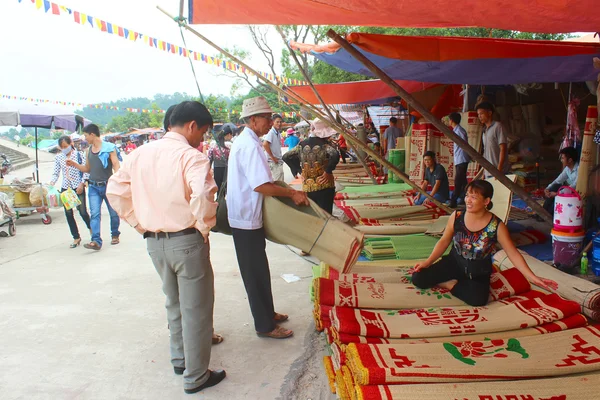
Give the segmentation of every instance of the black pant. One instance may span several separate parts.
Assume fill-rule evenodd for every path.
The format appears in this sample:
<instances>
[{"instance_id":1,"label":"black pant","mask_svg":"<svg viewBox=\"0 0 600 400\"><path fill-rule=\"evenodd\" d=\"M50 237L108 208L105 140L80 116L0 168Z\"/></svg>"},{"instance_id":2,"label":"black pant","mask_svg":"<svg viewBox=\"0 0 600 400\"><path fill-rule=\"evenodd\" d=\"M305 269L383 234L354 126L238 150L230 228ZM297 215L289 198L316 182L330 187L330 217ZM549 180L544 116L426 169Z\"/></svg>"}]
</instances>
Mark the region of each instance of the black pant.
<instances>
[{"instance_id":1,"label":"black pant","mask_svg":"<svg viewBox=\"0 0 600 400\"><path fill-rule=\"evenodd\" d=\"M412 274L412 283L418 288L427 289L437 285L437 284L453 280L458 281L451 291L451 294L472 306L483 306L487 304L489 296L490 277L492 272L492 264L491 259L479 260L467 260L460 256L454 250L429 267Z\"/></svg>"},{"instance_id":2,"label":"black pant","mask_svg":"<svg viewBox=\"0 0 600 400\"><path fill-rule=\"evenodd\" d=\"M262 333L270 332L275 329L274 315L275 315L271 284L271 276L266 251L266 241L264 228L253 230L245 230L232 228L232 233L240 271L243 280L254 321L256 331Z\"/></svg>"},{"instance_id":3,"label":"black pant","mask_svg":"<svg viewBox=\"0 0 600 400\"><path fill-rule=\"evenodd\" d=\"M220 189L222 184L225 178L226 170L227 172L227 167L216 167L215 165L214 170L214 178L218 188L219 191Z\"/></svg>"},{"instance_id":4,"label":"black pant","mask_svg":"<svg viewBox=\"0 0 600 400\"><path fill-rule=\"evenodd\" d=\"M88 230L91 229L90 222L90 216L88 213L86 204L85 189L78 196L81 203L77 208L81 217L84 221ZM69 228L74 240L77 240L81 238L79 232L77 224L74 215L73 209L67 210L65 207L65 213ZM66 191L66 189L63 189L62 192Z\"/></svg>"},{"instance_id":5,"label":"black pant","mask_svg":"<svg viewBox=\"0 0 600 400\"><path fill-rule=\"evenodd\" d=\"M307 196L316 203L324 210L331 214L332 214L335 194L335 188L329 188L313 192L307 192Z\"/></svg>"},{"instance_id":6,"label":"black pant","mask_svg":"<svg viewBox=\"0 0 600 400\"><path fill-rule=\"evenodd\" d=\"M453 193L450 204L455 206L457 201L459 197L464 200L464 190L467 184L467 172L469 163L463 163L455 165L455 185Z\"/></svg>"},{"instance_id":7,"label":"black pant","mask_svg":"<svg viewBox=\"0 0 600 400\"><path fill-rule=\"evenodd\" d=\"M555 199L555 197L549 197L551 198L546 198L544 202L543 207L550 215L554 215ZM556 192L563 186L559 184L556 184L551 186L547 189L551 192Z\"/></svg>"},{"instance_id":8,"label":"black pant","mask_svg":"<svg viewBox=\"0 0 600 400\"><path fill-rule=\"evenodd\" d=\"M340 146L339 151L340 155L343 163L346 164L346 158L348 155L347 149L345 148L341 148Z\"/></svg>"}]
</instances>

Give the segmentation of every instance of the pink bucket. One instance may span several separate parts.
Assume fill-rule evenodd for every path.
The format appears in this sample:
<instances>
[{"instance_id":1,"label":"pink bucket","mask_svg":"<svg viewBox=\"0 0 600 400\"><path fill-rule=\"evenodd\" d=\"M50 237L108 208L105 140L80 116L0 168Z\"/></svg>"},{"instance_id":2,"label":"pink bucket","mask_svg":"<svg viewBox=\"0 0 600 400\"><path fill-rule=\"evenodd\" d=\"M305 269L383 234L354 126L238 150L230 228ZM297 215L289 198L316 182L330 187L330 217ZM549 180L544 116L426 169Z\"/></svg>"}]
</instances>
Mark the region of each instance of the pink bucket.
<instances>
[{"instance_id":1,"label":"pink bucket","mask_svg":"<svg viewBox=\"0 0 600 400\"><path fill-rule=\"evenodd\" d=\"M568 186L564 186L559 189L555 198L554 215L554 230L566 232L575 232L583 229L583 221L582 219L583 213L581 197L577 191Z\"/></svg>"}]
</instances>

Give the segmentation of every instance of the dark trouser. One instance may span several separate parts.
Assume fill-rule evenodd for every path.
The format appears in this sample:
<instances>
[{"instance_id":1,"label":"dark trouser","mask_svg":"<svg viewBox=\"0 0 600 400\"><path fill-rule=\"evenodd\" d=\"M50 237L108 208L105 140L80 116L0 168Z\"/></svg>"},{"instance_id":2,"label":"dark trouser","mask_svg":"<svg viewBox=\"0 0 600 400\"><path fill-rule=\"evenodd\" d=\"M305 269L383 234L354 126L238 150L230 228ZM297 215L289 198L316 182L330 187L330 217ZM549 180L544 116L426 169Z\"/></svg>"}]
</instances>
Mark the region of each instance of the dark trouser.
<instances>
[{"instance_id":1,"label":"dark trouser","mask_svg":"<svg viewBox=\"0 0 600 400\"><path fill-rule=\"evenodd\" d=\"M467 172L469 163L463 163L455 165L455 186L451 200L451 205L455 206L457 201L460 196L464 201L464 190L467 184Z\"/></svg>"},{"instance_id":2,"label":"dark trouser","mask_svg":"<svg viewBox=\"0 0 600 400\"><path fill-rule=\"evenodd\" d=\"M77 240L81 238L79 232L77 224L74 215L73 209L67 210L65 207L65 213L69 228L71 233L74 240ZM79 199L81 203L77 208L81 217L89 231L90 227L90 216L87 210L85 194L85 188L82 193L78 195ZM66 189L63 189L62 192L66 191Z\"/></svg>"},{"instance_id":3,"label":"dark trouser","mask_svg":"<svg viewBox=\"0 0 600 400\"><path fill-rule=\"evenodd\" d=\"M264 228L253 230L245 230L232 228L232 233L237 257L240 271L247 294L249 303L254 320L256 331L262 333L270 332L275 329L275 324L274 319L275 313L271 285L271 278L268 261L266 253L266 241Z\"/></svg>"},{"instance_id":4,"label":"dark trouser","mask_svg":"<svg viewBox=\"0 0 600 400\"><path fill-rule=\"evenodd\" d=\"M412 282L416 287L424 289L430 288L440 283L454 280L458 281L451 291L451 294L472 306L483 306L487 304L489 296L490 277L492 272L492 264L490 259L478 260L466 260L453 249L451 252L429 267L412 274Z\"/></svg>"},{"instance_id":5,"label":"dark trouser","mask_svg":"<svg viewBox=\"0 0 600 400\"><path fill-rule=\"evenodd\" d=\"M222 184L225 178L227 169L226 167L214 167L214 178L219 191L220 189Z\"/></svg>"},{"instance_id":6,"label":"dark trouser","mask_svg":"<svg viewBox=\"0 0 600 400\"><path fill-rule=\"evenodd\" d=\"M312 192L307 192L307 196L324 210L331 214L332 214L335 194L335 188L330 188Z\"/></svg>"},{"instance_id":7,"label":"dark trouser","mask_svg":"<svg viewBox=\"0 0 600 400\"><path fill-rule=\"evenodd\" d=\"M555 197L549 197L551 198L546 198L544 202L543 207L550 215L554 215L555 199ZM551 186L547 189L551 192L556 192L563 186L559 184L555 184Z\"/></svg>"},{"instance_id":8,"label":"dark trouser","mask_svg":"<svg viewBox=\"0 0 600 400\"><path fill-rule=\"evenodd\" d=\"M346 148L341 148L340 146L339 150L342 161L345 165L346 161L346 157L348 157L348 153Z\"/></svg>"}]
</instances>

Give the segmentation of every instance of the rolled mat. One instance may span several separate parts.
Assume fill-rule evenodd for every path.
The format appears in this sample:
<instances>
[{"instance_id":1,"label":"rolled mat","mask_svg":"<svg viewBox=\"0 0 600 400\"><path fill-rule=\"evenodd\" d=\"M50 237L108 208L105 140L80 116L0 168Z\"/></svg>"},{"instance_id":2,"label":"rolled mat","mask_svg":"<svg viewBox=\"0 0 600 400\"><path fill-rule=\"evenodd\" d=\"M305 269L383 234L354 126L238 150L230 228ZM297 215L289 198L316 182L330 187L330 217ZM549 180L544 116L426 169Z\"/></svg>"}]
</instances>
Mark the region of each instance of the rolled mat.
<instances>
[{"instance_id":1,"label":"rolled mat","mask_svg":"<svg viewBox=\"0 0 600 400\"><path fill-rule=\"evenodd\" d=\"M389 338L422 338L476 334L513 330L537 326L562 319L579 313L581 309L580 305L575 302L566 300L555 294L551 294L537 298L490 309L471 308L452 311L430 312L421 312L405 315L389 315L345 307L335 307L331 312L331 324L337 331L356 335Z\"/></svg>"},{"instance_id":2,"label":"rolled mat","mask_svg":"<svg viewBox=\"0 0 600 400\"><path fill-rule=\"evenodd\" d=\"M337 370L336 372L335 370L335 382L336 392L338 399L343 400L351 400L351 398L345 381L341 370Z\"/></svg>"},{"instance_id":3,"label":"rolled mat","mask_svg":"<svg viewBox=\"0 0 600 400\"><path fill-rule=\"evenodd\" d=\"M415 383L433 383L527 379L587 373L600 370L600 331L593 325L543 336L475 341L398 345L349 344L346 349L347 365L354 376L355 382L359 385L404 384Z\"/></svg>"},{"instance_id":4,"label":"rolled mat","mask_svg":"<svg viewBox=\"0 0 600 400\"><path fill-rule=\"evenodd\" d=\"M326 355L323 359L324 368L327 376L330 389L332 393L336 393L335 380L335 373L333 367L332 360L331 362L331 357L327 356Z\"/></svg>"},{"instance_id":5,"label":"rolled mat","mask_svg":"<svg viewBox=\"0 0 600 400\"><path fill-rule=\"evenodd\" d=\"M430 289L419 289L411 284L411 270L399 277L398 283L380 283L376 282L356 283L338 281L329 279L319 278L313 281L316 300L319 304L358 308L414 309L419 308L455 306L466 305L463 301L451 295L449 290L435 287ZM515 268L497 273L493 273L490 282L490 301L501 299L529 291L530 285L526 278Z\"/></svg>"},{"instance_id":6,"label":"rolled mat","mask_svg":"<svg viewBox=\"0 0 600 400\"><path fill-rule=\"evenodd\" d=\"M407 269L396 270L389 267L387 272L357 273L354 272L346 274L341 274L336 270L328 267L321 276L321 277L333 280L356 283L374 282L383 283L395 283L399 282L404 278L410 275Z\"/></svg>"},{"instance_id":7,"label":"rolled mat","mask_svg":"<svg viewBox=\"0 0 600 400\"><path fill-rule=\"evenodd\" d=\"M310 206L296 206L291 199L265 196L263 210L263 219L266 237L273 242L290 245L309 253L331 266L343 272L348 272L357 260L362 248L363 234L359 232L328 214L310 199ZM283 187L285 184L278 182Z\"/></svg>"},{"instance_id":8,"label":"rolled mat","mask_svg":"<svg viewBox=\"0 0 600 400\"><path fill-rule=\"evenodd\" d=\"M556 378L509 381L437 384L356 386L357 399L362 400L501 400L598 400L598 388L600 384L600 374L596 373Z\"/></svg>"},{"instance_id":9,"label":"rolled mat","mask_svg":"<svg viewBox=\"0 0 600 400\"><path fill-rule=\"evenodd\" d=\"M349 394L349 398L352 400L356 400L358 399L355 386L356 388L354 377L350 369L345 365L343 365L340 370L342 374L343 379L346 386L346 389Z\"/></svg>"},{"instance_id":10,"label":"rolled mat","mask_svg":"<svg viewBox=\"0 0 600 400\"><path fill-rule=\"evenodd\" d=\"M435 343L451 341L481 340L511 338L533 336L557 332L586 326L588 322L587 318L582 314L576 314L560 320L540 325L536 327L521 329L499 332L492 332L484 334L478 334L457 336L449 337L450 336L421 339L411 339L381 338L347 334L338 332L335 328L331 327L327 329L328 335L330 340L342 345L353 343L374 344L388 344Z\"/></svg>"},{"instance_id":11,"label":"rolled mat","mask_svg":"<svg viewBox=\"0 0 600 400\"><path fill-rule=\"evenodd\" d=\"M567 299L574 301L582 306L584 314L595 319L599 316L600 310L600 286L588 281L565 273L522 252L524 258L531 269L538 276L554 281L557 287L556 292ZM500 250L493 257L495 262L501 269L506 270L513 268L514 266L507 256L505 250Z\"/></svg>"},{"instance_id":12,"label":"rolled mat","mask_svg":"<svg viewBox=\"0 0 600 400\"><path fill-rule=\"evenodd\" d=\"M339 208L346 207L354 207L358 206L369 207L401 206L413 205L413 201L411 197L398 196L381 199L383 198L370 198L358 199L340 200L336 200L335 203Z\"/></svg>"}]
</instances>

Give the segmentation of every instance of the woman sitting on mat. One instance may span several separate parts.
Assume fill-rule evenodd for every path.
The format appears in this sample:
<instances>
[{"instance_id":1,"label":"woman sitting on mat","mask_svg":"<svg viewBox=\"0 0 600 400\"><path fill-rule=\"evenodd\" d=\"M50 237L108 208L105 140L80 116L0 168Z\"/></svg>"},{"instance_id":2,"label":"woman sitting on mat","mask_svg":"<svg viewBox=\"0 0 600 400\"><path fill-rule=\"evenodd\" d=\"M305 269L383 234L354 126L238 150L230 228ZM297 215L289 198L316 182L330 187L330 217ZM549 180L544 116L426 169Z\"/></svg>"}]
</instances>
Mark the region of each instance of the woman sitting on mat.
<instances>
[{"instance_id":1,"label":"woman sitting on mat","mask_svg":"<svg viewBox=\"0 0 600 400\"><path fill-rule=\"evenodd\" d=\"M465 198L466 212L454 212L450 217L443 235L426 261L417 264L411 280L415 286L423 289L437 286L450 290L451 294L472 306L482 306L487 304L490 290L490 277L493 271L492 262L492 254L494 243L499 242L512 263L533 284L551 290L549 286L553 282L536 276L516 248L510 237L506 225L495 215L488 210L492 208L493 187L488 181L476 180L467 185ZM439 259L451 243L453 248L449 254Z\"/></svg>"}]
</instances>

